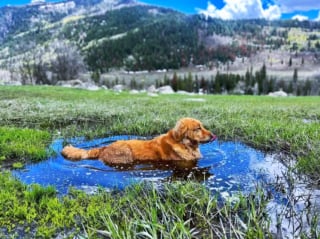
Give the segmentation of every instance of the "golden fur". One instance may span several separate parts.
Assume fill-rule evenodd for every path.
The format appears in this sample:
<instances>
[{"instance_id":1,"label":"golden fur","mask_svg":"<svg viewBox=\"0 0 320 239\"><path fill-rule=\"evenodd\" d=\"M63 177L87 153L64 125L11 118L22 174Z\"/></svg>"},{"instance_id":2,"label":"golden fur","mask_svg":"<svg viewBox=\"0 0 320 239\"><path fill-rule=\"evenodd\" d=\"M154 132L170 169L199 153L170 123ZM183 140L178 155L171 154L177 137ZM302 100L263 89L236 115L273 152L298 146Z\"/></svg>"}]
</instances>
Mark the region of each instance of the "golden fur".
<instances>
[{"instance_id":1,"label":"golden fur","mask_svg":"<svg viewBox=\"0 0 320 239\"><path fill-rule=\"evenodd\" d=\"M107 146L87 150L76 148L72 146L66 146L62 151L63 156L71 160L94 159L98 159L107 164L115 165L118 164L128 164L141 161L158 161L181 160L191 161L201 158L201 154L198 147L200 143L206 143L215 140L216 136L206 129L205 129L200 121L192 118L182 118L177 122L175 127L167 132L167 133L150 140L123 140L117 141Z\"/></svg>"}]
</instances>

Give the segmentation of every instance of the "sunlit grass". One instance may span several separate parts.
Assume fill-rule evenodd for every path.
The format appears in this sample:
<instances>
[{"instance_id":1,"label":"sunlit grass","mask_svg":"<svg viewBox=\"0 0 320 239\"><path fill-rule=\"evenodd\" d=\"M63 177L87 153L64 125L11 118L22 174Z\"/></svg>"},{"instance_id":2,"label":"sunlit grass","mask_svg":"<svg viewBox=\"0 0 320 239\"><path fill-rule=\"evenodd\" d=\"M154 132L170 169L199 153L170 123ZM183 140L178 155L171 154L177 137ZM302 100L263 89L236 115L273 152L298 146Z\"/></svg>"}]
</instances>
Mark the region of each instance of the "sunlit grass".
<instances>
[{"instance_id":1,"label":"sunlit grass","mask_svg":"<svg viewBox=\"0 0 320 239\"><path fill-rule=\"evenodd\" d=\"M82 15L76 15L72 16L66 17L62 19L62 22L64 25L72 22L77 21L85 17Z\"/></svg>"},{"instance_id":2,"label":"sunlit grass","mask_svg":"<svg viewBox=\"0 0 320 239\"><path fill-rule=\"evenodd\" d=\"M194 117L200 120L222 140L234 140L249 144L260 149L287 153L297 159L299 169L304 173L318 179L320 175L320 97L299 97L277 98L257 96L234 96L204 95L200 96L180 95L161 95L152 98L145 93L135 95L125 92L118 94L114 92L102 90L93 92L85 90L43 86L31 87L14 87L0 86L0 164L8 160L22 167L25 159L44 159L47 154L46 150L52 139L82 136L93 138L119 134L130 134L146 136L161 134L172 128L177 120L182 117ZM260 189L252 196L239 195L237 201L221 204L203 185L193 182L178 182L165 184L160 189L154 185L134 185L121 192L101 192L93 196L72 190L70 194L58 199L53 187L44 188L36 185L26 186L14 179L7 173L0 173L0 204L2 208L0 215L0 237L24 235L41 238L51 238L61 233L71 238L76 235L86 238L271 238L268 229L269 220L264 209L268 199ZM319 236L318 219L313 217L312 236ZM205 100L201 102L189 100L199 98ZM17 227L24 231L17 232Z\"/></svg>"},{"instance_id":3,"label":"sunlit grass","mask_svg":"<svg viewBox=\"0 0 320 239\"><path fill-rule=\"evenodd\" d=\"M258 96L215 96L161 95L157 97L151 97L146 94L130 94L126 92L119 94L114 92L102 90L93 92L79 89L69 89L58 87L0 87L0 125L38 129L50 132L55 137L61 137L68 138L78 136L85 136L89 138L118 134L155 135L163 133L172 127L180 117L191 117L198 118L222 140L238 140L258 148L275 151L284 151L292 155L296 155L302 170L316 177L319 173L319 159L316 155L320 154L320 106L320 97L299 97L277 98ZM189 101L195 98L204 98L204 102Z\"/></svg>"}]
</instances>

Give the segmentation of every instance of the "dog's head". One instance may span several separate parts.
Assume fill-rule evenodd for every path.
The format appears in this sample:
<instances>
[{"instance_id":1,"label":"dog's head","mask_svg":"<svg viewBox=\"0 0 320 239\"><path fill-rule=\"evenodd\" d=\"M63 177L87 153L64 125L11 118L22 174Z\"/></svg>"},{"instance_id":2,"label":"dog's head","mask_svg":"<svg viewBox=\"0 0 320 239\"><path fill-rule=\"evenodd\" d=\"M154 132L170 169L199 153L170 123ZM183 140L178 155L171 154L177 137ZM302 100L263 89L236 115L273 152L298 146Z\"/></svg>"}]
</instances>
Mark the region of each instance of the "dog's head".
<instances>
[{"instance_id":1,"label":"dog's head","mask_svg":"<svg viewBox=\"0 0 320 239\"><path fill-rule=\"evenodd\" d=\"M176 141L191 145L197 146L200 143L205 143L213 141L217 138L216 135L212 134L211 132L204 128L201 122L195 119L191 118L182 118L177 122L175 127L173 129L173 136Z\"/></svg>"}]
</instances>

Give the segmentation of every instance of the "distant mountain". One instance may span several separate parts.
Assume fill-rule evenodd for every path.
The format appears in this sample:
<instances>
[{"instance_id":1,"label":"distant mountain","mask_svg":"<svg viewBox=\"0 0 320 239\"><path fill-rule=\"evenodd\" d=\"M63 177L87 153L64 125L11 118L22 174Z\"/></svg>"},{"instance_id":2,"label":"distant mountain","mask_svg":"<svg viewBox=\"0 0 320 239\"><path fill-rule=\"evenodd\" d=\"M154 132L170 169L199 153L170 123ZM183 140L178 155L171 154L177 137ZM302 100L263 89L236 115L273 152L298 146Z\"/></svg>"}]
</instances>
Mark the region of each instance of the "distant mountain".
<instances>
[{"instance_id":1,"label":"distant mountain","mask_svg":"<svg viewBox=\"0 0 320 239\"><path fill-rule=\"evenodd\" d=\"M133 0L72 0L55 3L40 2L37 4L32 4L20 6L8 6L0 8L0 42L4 41L9 36L23 32L37 25L48 23L54 23L59 21L65 17L68 16L83 14L87 15L102 14L107 11L135 5L138 4Z\"/></svg>"},{"instance_id":2,"label":"distant mountain","mask_svg":"<svg viewBox=\"0 0 320 239\"><path fill-rule=\"evenodd\" d=\"M248 58L262 50L268 49L273 50L277 49L288 52L318 52L320 48L320 23L316 22L249 20L225 21L217 19L208 19L200 15L187 15L173 10L142 4L133 0L75 0L56 3L43 3L14 7L0 7L0 67L31 74L28 64L42 64L45 70L50 71L60 58L62 66L62 58L81 58L81 66L90 71L98 74L106 72L112 69L140 70L176 69L198 65L205 65L209 68L221 63L232 62L237 58ZM302 29L303 38L292 35L292 29Z\"/></svg>"}]
</instances>

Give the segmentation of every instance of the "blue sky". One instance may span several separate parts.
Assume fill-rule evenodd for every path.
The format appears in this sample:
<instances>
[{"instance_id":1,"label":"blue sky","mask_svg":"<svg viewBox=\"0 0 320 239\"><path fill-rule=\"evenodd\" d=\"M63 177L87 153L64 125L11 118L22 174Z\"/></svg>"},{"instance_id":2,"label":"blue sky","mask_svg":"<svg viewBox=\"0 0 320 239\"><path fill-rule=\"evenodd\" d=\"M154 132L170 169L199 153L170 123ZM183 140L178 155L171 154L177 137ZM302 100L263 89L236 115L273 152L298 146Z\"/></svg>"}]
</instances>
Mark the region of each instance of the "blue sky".
<instances>
[{"instance_id":1,"label":"blue sky","mask_svg":"<svg viewBox=\"0 0 320 239\"><path fill-rule=\"evenodd\" d=\"M201 13L207 16L218 17L224 19L260 18L275 19L289 19L294 18L299 20L303 20L307 19L312 20L320 20L320 0L182 0L177 1L169 0L139 0L142 2L160 6L172 8L185 13L190 14ZM32 0L0 0L0 6L28 4ZM60 0L46 0L47 2L58 1L62 1Z\"/></svg>"}]
</instances>

